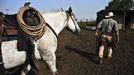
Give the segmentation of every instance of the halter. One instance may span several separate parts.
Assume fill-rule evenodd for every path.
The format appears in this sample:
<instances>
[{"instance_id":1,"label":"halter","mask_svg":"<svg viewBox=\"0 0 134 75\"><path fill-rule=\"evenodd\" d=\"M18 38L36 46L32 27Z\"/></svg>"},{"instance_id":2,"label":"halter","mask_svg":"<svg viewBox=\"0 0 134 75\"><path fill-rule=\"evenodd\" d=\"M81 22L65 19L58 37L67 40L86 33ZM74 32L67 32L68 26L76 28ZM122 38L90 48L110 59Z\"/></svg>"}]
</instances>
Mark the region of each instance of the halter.
<instances>
[{"instance_id":1,"label":"halter","mask_svg":"<svg viewBox=\"0 0 134 75\"><path fill-rule=\"evenodd\" d=\"M66 20L69 20L69 15L72 20L75 26L75 29L78 30L76 27L76 24L74 20L71 15L73 14L71 12L70 14L67 10L66 12L68 17L67 16L68 19Z\"/></svg>"}]
</instances>

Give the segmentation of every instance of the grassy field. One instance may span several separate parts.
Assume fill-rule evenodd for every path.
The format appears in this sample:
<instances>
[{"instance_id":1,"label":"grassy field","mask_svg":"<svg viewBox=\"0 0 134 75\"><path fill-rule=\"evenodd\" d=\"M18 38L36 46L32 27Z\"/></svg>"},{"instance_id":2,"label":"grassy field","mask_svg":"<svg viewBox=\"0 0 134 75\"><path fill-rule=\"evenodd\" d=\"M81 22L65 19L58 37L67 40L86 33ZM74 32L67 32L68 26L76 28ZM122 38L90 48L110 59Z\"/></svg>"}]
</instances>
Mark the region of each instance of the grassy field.
<instances>
[{"instance_id":1,"label":"grassy field","mask_svg":"<svg viewBox=\"0 0 134 75\"><path fill-rule=\"evenodd\" d=\"M87 21L82 21L77 23L81 26L96 26L96 21L91 21L85 22Z\"/></svg>"}]
</instances>

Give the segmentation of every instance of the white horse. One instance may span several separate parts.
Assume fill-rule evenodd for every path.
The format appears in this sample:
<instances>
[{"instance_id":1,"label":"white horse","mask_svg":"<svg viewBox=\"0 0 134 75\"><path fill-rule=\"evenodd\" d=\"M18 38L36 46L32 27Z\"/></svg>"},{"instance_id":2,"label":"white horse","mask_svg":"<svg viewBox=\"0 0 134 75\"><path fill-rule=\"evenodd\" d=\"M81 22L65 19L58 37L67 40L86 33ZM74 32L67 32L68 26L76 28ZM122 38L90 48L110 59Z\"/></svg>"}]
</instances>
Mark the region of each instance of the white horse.
<instances>
[{"instance_id":1,"label":"white horse","mask_svg":"<svg viewBox=\"0 0 134 75\"><path fill-rule=\"evenodd\" d=\"M80 29L76 21L74 14L72 14L72 10L71 8L67 11L63 11L51 12L43 14L43 16L45 20L48 24L46 27L46 30L44 34L40 39L35 42L35 55L37 59L41 59L42 58L48 65L53 75L57 75L56 74L58 71L56 67L56 57L55 53L57 48L57 44L58 42L57 37L61 31L62 31L64 27L67 27L74 32L78 31L79 33L80 31ZM17 48L17 40L14 40L10 41L6 41L2 43L2 50L4 65L5 68L7 69L11 68L24 64L24 63L26 59L26 52L24 51L18 51Z\"/></svg>"}]
</instances>

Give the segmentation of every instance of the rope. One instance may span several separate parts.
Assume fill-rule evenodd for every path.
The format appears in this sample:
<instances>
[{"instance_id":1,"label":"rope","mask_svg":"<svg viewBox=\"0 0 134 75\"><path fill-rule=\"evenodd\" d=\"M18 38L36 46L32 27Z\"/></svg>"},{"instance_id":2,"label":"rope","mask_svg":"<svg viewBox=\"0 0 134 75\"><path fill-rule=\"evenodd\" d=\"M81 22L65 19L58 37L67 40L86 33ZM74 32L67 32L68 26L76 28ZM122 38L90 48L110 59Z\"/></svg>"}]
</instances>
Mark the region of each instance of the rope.
<instances>
[{"instance_id":1,"label":"rope","mask_svg":"<svg viewBox=\"0 0 134 75\"><path fill-rule=\"evenodd\" d=\"M18 22L20 27L23 31L29 35L36 36L43 35L45 31L45 28L46 24L44 19L40 13L35 9L31 7L27 6L23 6L25 7L21 7L17 14L17 22ZM31 9L37 12L38 12L37 15L40 20L40 24L36 26L31 26L26 24L23 19L23 15L26 10L28 10Z\"/></svg>"}]
</instances>

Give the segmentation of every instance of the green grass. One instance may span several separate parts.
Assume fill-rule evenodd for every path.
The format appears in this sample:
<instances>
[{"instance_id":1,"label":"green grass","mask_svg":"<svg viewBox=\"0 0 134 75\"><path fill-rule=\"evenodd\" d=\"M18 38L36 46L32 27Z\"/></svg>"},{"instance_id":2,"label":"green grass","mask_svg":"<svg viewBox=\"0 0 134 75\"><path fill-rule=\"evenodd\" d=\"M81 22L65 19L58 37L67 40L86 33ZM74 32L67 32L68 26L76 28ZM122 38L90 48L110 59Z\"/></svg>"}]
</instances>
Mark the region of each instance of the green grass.
<instances>
[{"instance_id":1,"label":"green grass","mask_svg":"<svg viewBox=\"0 0 134 75\"><path fill-rule=\"evenodd\" d=\"M134 29L127 29L127 32L131 32L134 33Z\"/></svg>"},{"instance_id":2,"label":"green grass","mask_svg":"<svg viewBox=\"0 0 134 75\"><path fill-rule=\"evenodd\" d=\"M79 22L77 23L81 26L96 26L96 22L94 21L90 22Z\"/></svg>"}]
</instances>

